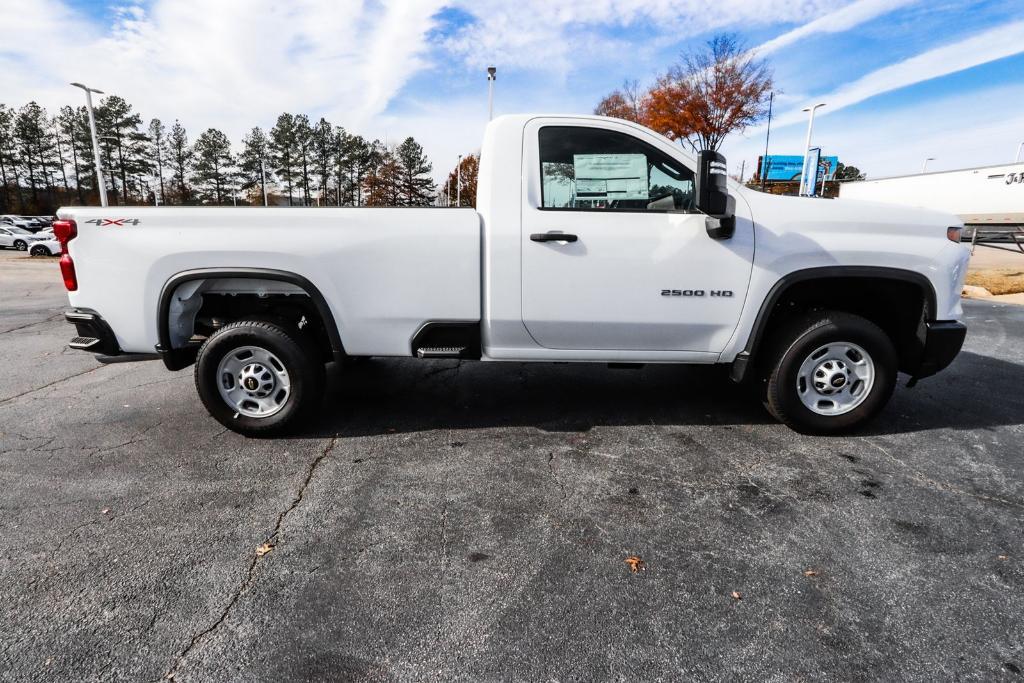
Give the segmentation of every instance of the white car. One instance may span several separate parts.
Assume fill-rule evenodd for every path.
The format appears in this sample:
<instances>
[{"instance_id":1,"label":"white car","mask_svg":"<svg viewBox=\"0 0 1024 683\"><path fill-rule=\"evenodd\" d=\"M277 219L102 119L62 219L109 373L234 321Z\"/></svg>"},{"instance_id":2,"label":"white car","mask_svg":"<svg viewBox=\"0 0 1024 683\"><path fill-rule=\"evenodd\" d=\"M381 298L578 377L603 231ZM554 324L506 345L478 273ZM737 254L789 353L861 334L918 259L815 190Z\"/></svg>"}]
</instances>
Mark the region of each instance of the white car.
<instances>
[{"instance_id":1,"label":"white car","mask_svg":"<svg viewBox=\"0 0 1024 683\"><path fill-rule=\"evenodd\" d=\"M48 237L44 236L41 237L23 228L7 224L0 225L0 247L7 248L13 248L19 251L25 251L34 243L53 239L52 235Z\"/></svg>"},{"instance_id":2,"label":"white car","mask_svg":"<svg viewBox=\"0 0 1024 683\"><path fill-rule=\"evenodd\" d=\"M36 222L33 220L25 217L13 215L0 215L0 227L18 227L32 232L32 228L36 227Z\"/></svg>"},{"instance_id":3,"label":"white car","mask_svg":"<svg viewBox=\"0 0 1024 683\"><path fill-rule=\"evenodd\" d=\"M39 241L32 242L28 249L31 256L55 256L60 255L61 251L60 242L51 236L50 238Z\"/></svg>"},{"instance_id":4,"label":"white car","mask_svg":"<svg viewBox=\"0 0 1024 683\"><path fill-rule=\"evenodd\" d=\"M489 362L699 363L729 365L733 379L757 381L772 415L802 432L835 433L850 429L878 413L889 400L901 371L916 381L944 369L959 352L965 336L960 295L970 251L960 243L961 221L949 214L890 205L765 194L729 180L724 156L708 150L692 156L670 140L628 121L602 117L517 115L497 118L485 130L475 208L318 208L272 209L113 207L63 207L53 227L64 248L60 267L73 309L65 314L78 332L70 347L137 360L159 355L172 371L194 363L198 396L212 415L230 429L249 435L279 431L320 404L326 361L365 356L474 359Z\"/></svg>"}]
</instances>

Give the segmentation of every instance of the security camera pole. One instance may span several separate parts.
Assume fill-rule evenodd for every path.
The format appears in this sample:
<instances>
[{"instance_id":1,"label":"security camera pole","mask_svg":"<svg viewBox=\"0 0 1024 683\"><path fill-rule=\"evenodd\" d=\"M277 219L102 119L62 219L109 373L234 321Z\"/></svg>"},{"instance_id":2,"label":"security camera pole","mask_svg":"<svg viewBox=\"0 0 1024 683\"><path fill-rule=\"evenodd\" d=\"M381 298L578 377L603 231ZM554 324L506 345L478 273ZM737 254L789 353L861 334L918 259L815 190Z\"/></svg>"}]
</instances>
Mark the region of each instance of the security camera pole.
<instances>
[{"instance_id":1,"label":"security camera pole","mask_svg":"<svg viewBox=\"0 0 1024 683\"><path fill-rule=\"evenodd\" d=\"M102 208L108 206L104 179L101 168L100 153L91 94L105 94L98 90L89 88L81 83L74 82L70 84L85 91L87 104L88 116L94 156L94 161L100 200Z\"/></svg>"},{"instance_id":2,"label":"security camera pole","mask_svg":"<svg viewBox=\"0 0 1024 683\"><path fill-rule=\"evenodd\" d=\"M804 195L810 194L809 188L813 188L813 184L816 182L816 178L810 179L810 185L808 185L807 172L807 160L809 156L815 112L817 108L825 106L825 103L819 103L810 107L806 107L801 111L810 112L809 122L806 140L805 149L804 162L801 174L801 180L799 194Z\"/></svg>"},{"instance_id":3,"label":"security camera pole","mask_svg":"<svg viewBox=\"0 0 1024 683\"><path fill-rule=\"evenodd\" d=\"M1024 151L1024 142L1021 142L1017 148L1017 152L1015 158L1015 163L1020 161L1021 159L1022 151Z\"/></svg>"},{"instance_id":4,"label":"security camera pole","mask_svg":"<svg viewBox=\"0 0 1024 683\"><path fill-rule=\"evenodd\" d=\"M928 163L936 159L932 157L929 157L924 160L922 167L921 173L923 174L927 172Z\"/></svg>"},{"instance_id":5,"label":"security camera pole","mask_svg":"<svg viewBox=\"0 0 1024 683\"><path fill-rule=\"evenodd\" d=\"M496 79L496 67L492 66L487 67L488 79L488 119L490 122L493 118L493 104L494 82Z\"/></svg>"}]
</instances>

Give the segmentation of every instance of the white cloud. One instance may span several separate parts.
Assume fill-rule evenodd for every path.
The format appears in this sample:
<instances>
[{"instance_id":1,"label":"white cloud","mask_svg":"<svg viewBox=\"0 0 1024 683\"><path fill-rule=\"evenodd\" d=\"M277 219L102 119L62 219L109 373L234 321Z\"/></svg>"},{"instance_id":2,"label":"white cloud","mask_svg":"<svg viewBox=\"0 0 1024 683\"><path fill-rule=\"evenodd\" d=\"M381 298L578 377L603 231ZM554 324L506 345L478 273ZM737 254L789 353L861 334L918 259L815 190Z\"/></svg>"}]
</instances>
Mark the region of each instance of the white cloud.
<instances>
[{"instance_id":1,"label":"white cloud","mask_svg":"<svg viewBox=\"0 0 1024 683\"><path fill-rule=\"evenodd\" d=\"M275 115L284 110L323 115L357 129L370 123L413 76L427 64L428 36L442 0L381 0L372 3L359 0L291 0L286 4L273 0L222 1L196 0L156 0L144 6L128 5L115 12L113 26L100 26L57 0L0 1L0 24L7 29L0 47L0 89L6 102L14 105L33 99L52 109L80 98L66 83L79 80L109 93L121 95L146 117L180 118L194 137L209 125L222 128L235 140L251 125L272 125Z\"/></svg>"},{"instance_id":2,"label":"white cloud","mask_svg":"<svg viewBox=\"0 0 1024 683\"><path fill-rule=\"evenodd\" d=\"M464 10L477 19L445 41L445 47L454 54L475 64L492 61L508 66L562 72L585 68L595 59L604 62L628 60L637 52L645 49L644 39L623 40L608 36L608 29L627 28L662 48L667 40L676 43L708 31L729 27L749 27L780 23L806 22L836 5L828 0L719 0L713 3L702 0L522 0L515 2L500 0L457 0Z\"/></svg>"},{"instance_id":3,"label":"white cloud","mask_svg":"<svg viewBox=\"0 0 1024 683\"><path fill-rule=\"evenodd\" d=\"M976 92L954 93L929 101L926 108L940 115L923 115L920 103L908 102L900 107L873 114L816 120L813 145L821 145L824 154L836 154L844 163L856 165L872 177L878 177L918 172L925 157L936 158L929 165L929 170L944 170L1011 162L1024 130L1024 112L1011 107L989 106L983 103L1011 103L1024 101L1024 84L990 88ZM751 175L758 156L764 154L763 130L760 135L730 139L722 150L729 160L730 171L738 172L742 161L746 160L747 178ZM770 154L801 154L806 131L804 126L791 126L779 131L773 125Z\"/></svg>"},{"instance_id":4,"label":"white cloud","mask_svg":"<svg viewBox=\"0 0 1024 683\"><path fill-rule=\"evenodd\" d=\"M827 103L826 107L818 111L818 116L826 116L875 96L943 76L966 70L984 64L1024 52L1024 21L1018 21L990 29L965 39L938 47L902 61L873 71L850 83L830 93L813 96L815 100ZM778 116L777 125L782 126L804 120L806 116L797 108Z\"/></svg>"},{"instance_id":5,"label":"white cloud","mask_svg":"<svg viewBox=\"0 0 1024 683\"><path fill-rule=\"evenodd\" d=\"M839 33L844 32L878 17L919 1L920 0L857 0L848 5L793 29L756 47L755 50L761 57L796 43L805 38L818 33Z\"/></svg>"}]
</instances>

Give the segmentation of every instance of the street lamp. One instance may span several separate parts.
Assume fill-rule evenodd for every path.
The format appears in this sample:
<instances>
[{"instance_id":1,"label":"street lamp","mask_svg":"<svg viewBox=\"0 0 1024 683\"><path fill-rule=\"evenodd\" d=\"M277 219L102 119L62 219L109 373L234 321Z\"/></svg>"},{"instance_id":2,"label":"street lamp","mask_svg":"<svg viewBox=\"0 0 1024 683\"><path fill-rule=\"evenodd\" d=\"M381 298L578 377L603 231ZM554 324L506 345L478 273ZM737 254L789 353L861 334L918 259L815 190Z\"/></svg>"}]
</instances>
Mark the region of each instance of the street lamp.
<instances>
[{"instance_id":1,"label":"street lamp","mask_svg":"<svg viewBox=\"0 0 1024 683\"><path fill-rule=\"evenodd\" d=\"M806 107L801 111L810 113L805 148L804 163L802 168L799 195L805 195L810 194L810 187L812 187L816 179L816 169L813 177L810 181L812 185L808 187L807 170L807 161L809 157L814 118L816 110L821 107L825 106L825 103L818 103L810 107Z\"/></svg>"},{"instance_id":2,"label":"street lamp","mask_svg":"<svg viewBox=\"0 0 1024 683\"><path fill-rule=\"evenodd\" d=\"M493 118L493 102L494 82L496 79L496 67L492 66L487 67L488 78L487 76L488 84L488 119L490 122Z\"/></svg>"},{"instance_id":3,"label":"street lamp","mask_svg":"<svg viewBox=\"0 0 1024 683\"><path fill-rule=\"evenodd\" d=\"M1024 151L1024 142L1021 142L1018 147L1017 152L1015 158L1015 163L1019 162L1021 159L1022 151Z\"/></svg>"},{"instance_id":4,"label":"street lamp","mask_svg":"<svg viewBox=\"0 0 1024 683\"><path fill-rule=\"evenodd\" d=\"M108 206L104 179L103 178L100 160L100 154L91 94L104 94L102 91L90 88L78 82L74 82L69 84L85 91L87 104L88 115L93 148L95 168L100 199L102 208Z\"/></svg>"},{"instance_id":5,"label":"street lamp","mask_svg":"<svg viewBox=\"0 0 1024 683\"><path fill-rule=\"evenodd\" d=\"M921 173L923 174L927 172L927 167L929 162L935 160L935 158L929 157L923 161Z\"/></svg>"}]
</instances>

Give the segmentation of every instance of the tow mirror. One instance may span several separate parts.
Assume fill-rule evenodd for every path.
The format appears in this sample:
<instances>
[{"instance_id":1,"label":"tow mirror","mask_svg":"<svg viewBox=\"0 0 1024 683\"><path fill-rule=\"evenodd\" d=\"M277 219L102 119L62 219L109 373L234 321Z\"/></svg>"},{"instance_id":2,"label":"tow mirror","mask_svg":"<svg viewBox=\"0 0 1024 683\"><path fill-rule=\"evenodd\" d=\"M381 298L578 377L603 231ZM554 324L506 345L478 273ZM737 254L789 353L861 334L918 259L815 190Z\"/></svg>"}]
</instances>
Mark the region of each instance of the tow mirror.
<instances>
[{"instance_id":1,"label":"tow mirror","mask_svg":"<svg viewBox=\"0 0 1024 683\"><path fill-rule=\"evenodd\" d=\"M709 236L714 239L728 239L734 234L735 228L734 199L728 194L726 160L722 154L707 149L698 153L698 170L695 189L698 210L705 214L706 229Z\"/></svg>"}]
</instances>

